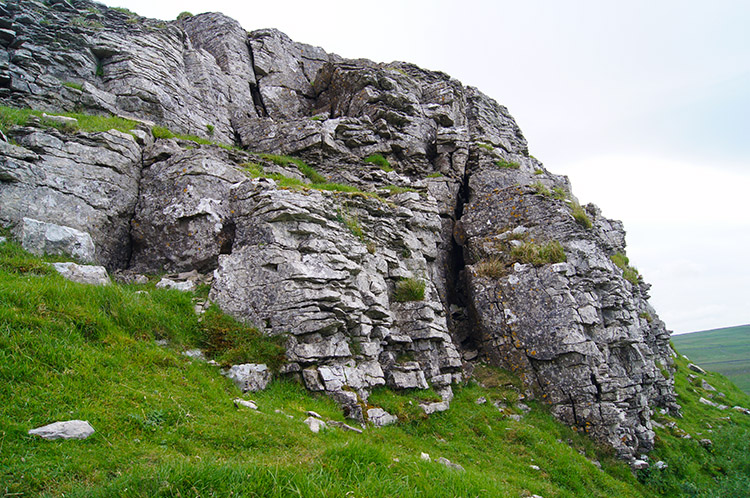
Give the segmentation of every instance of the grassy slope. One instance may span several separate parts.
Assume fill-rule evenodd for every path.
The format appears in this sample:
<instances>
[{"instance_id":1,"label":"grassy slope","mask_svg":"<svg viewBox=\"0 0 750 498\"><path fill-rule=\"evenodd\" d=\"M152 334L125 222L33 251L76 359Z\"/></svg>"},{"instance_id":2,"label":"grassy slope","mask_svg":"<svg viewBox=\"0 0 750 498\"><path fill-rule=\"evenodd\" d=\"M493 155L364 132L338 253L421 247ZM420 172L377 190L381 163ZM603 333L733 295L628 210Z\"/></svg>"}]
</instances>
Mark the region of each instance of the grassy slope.
<instances>
[{"instance_id":1,"label":"grassy slope","mask_svg":"<svg viewBox=\"0 0 750 498\"><path fill-rule=\"evenodd\" d=\"M512 407L518 395L512 378L502 371L482 369L482 387L473 382L457 389L451 410L424 419L414 407L420 394L398 395L382 389L371 398L403 418L398 425L356 434L333 428L315 436L302 424L305 410L315 410L328 419L343 420L337 407L326 397L312 395L290 381L275 381L267 391L251 395L261 408L257 412L233 406L232 399L241 393L213 367L178 354L181 348L205 343L205 331L193 313L190 294L152 289L137 295L138 287L90 287L67 282L9 243L0 246L0 410L0 494L16 496L212 496L454 496L526 496L536 493L546 498L584 496L651 496L651 490L664 489L664 496L682 496L672 492L673 479L681 479L678 457L683 459L696 486L711 489L713 480L697 482L706 458L712 458L709 468L712 474L730 469L730 484L737 482L735 464L724 462L725 448L746 445L750 417L737 413L729 414L736 423L724 422L726 437L716 434L713 457L693 440L682 440L660 430L659 457L671 462L667 471L641 474L648 487L638 482L627 467L585 437L554 421L543 406L530 401L532 412L518 422L502 415L491 401L503 401ZM29 429L57 420L88 419L98 432L85 441L47 441L26 435ZM680 392L694 416L677 422L687 430L698 432L700 416L712 421L728 414L696 403L680 362ZM745 397L712 373L708 378L734 401L750 405ZM462 464L464 473L419 458L421 451ZM168 338L173 346L160 348L153 339ZM490 401L482 406L474 402L482 395ZM598 459L604 468L600 471L589 459Z\"/></svg>"},{"instance_id":2,"label":"grassy slope","mask_svg":"<svg viewBox=\"0 0 750 498\"><path fill-rule=\"evenodd\" d=\"M741 389L746 393L750 394L750 325L739 326L678 335L673 337L673 342L678 349L696 363L707 369L721 373L729 378Z\"/></svg>"}]
</instances>

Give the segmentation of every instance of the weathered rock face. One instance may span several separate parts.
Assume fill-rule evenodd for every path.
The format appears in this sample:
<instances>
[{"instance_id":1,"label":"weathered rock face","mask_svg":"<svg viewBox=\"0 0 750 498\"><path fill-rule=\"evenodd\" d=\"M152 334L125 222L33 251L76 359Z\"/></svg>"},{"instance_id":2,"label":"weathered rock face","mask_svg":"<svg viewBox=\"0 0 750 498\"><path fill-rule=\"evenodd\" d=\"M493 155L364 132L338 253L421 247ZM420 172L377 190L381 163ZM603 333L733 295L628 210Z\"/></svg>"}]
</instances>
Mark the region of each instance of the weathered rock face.
<instances>
[{"instance_id":1,"label":"weathered rock face","mask_svg":"<svg viewBox=\"0 0 750 498\"><path fill-rule=\"evenodd\" d=\"M94 259L120 272L214 272L210 298L226 311L270 334L286 334L288 362L281 371L298 376L309 389L329 392L353 418L367 419L366 398L373 387L386 384L398 389L436 387L444 400L423 406L426 413L448 409L452 394L450 385L462 379L462 359L488 361L520 373L528 388L552 405L556 416L610 444L626 459L653 446L649 409L656 406L675 408L667 330L648 303L647 284L625 276L609 257L626 251L622 224L602 217L596 206L577 207L566 177L551 174L529 154L526 140L507 110L480 92L444 75L404 63L378 64L363 60L347 60L292 40L274 29L246 33L236 22L220 14L204 14L173 22L153 21L82 0L60 1L47 5L29 0L10 0L0 10L0 103L55 112L74 109L132 117L144 122L133 134L66 132L49 129L40 120L5 130L10 142L0 141L0 224L22 232L23 217L87 233L94 244ZM293 165L279 165L248 151L296 155L331 181L358 187L361 192L336 192L285 185L280 179L256 178L259 170L309 182ZM247 149L228 149L176 139L155 139L149 130L154 124ZM410 301L396 296L403 283L424 284L424 299ZM388 160L390 168L364 161L374 154Z\"/></svg>"}]
</instances>

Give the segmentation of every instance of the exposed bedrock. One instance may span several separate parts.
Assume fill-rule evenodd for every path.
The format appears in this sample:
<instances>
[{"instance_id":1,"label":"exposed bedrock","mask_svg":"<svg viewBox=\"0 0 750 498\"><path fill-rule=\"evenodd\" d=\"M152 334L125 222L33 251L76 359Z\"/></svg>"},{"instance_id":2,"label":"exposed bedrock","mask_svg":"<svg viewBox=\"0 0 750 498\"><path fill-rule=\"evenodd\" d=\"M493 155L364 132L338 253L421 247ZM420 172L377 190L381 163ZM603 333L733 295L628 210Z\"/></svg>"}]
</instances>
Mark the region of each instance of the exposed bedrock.
<instances>
[{"instance_id":1,"label":"exposed bedrock","mask_svg":"<svg viewBox=\"0 0 750 498\"><path fill-rule=\"evenodd\" d=\"M528 144L508 110L484 94L444 74L399 62L386 64L347 59L295 41L273 28L247 32L235 21L215 12L164 23L82 0L43 3L27 0L10 0L0 6L0 103L8 106L126 116L142 122L132 133L56 131L37 118L6 130L0 145L0 223L40 252L63 250L114 268L142 272L214 272L210 298L227 312L267 333L286 335L288 361L282 373L297 375L309 389L329 392L353 418L366 419L366 400L373 386L388 385L398 389L435 387L444 399L428 410L446 409L452 389L477 360L514 370L559 419L611 445L626 459L653 447L649 411L658 406L676 410L669 333L648 302L648 285L624 262L625 234L621 223L604 218L594 205L579 207L566 177L552 174L528 152ZM289 154L303 159L328 181L358 187L358 192L322 191L251 176L280 174L308 184L311 180L294 165L255 153ZM155 125L224 144L225 148L186 140L154 138L167 135ZM424 285L424 298L404 299L400 285Z\"/></svg>"}]
</instances>

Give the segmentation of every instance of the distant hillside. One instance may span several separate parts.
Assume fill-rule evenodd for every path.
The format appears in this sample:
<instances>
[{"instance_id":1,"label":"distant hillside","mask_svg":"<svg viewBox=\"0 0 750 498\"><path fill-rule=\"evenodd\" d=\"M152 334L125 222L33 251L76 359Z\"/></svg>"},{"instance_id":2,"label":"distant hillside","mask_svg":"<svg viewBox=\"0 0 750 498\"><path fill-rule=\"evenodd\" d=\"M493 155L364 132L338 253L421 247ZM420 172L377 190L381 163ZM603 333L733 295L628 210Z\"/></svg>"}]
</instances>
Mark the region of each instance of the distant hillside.
<instances>
[{"instance_id":1,"label":"distant hillside","mask_svg":"<svg viewBox=\"0 0 750 498\"><path fill-rule=\"evenodd\" d=\"M721 373L728 377L743 391L750 394L750 325L739 326L698 332L673 336L672 341L680 353L689 357L692 361L709 370Z\"/></svg>"}]
</instances>

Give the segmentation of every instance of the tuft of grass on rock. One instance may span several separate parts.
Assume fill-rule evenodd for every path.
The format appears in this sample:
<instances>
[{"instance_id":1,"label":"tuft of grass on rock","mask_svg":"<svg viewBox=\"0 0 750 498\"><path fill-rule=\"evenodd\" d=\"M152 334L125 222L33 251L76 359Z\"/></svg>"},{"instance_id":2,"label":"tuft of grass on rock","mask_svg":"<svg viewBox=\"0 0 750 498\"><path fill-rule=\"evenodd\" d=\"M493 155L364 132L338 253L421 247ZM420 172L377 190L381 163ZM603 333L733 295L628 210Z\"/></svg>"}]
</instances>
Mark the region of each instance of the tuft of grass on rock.
<instances>
[{"instance_id":1,"label":"tuft of grass on rock","mask_svg":"<svg viewBox=\"0 0 750 498\"><path fill-rule=\"evenodd\" d=\"M571 210L573 217L578 224L586 229L590 229L593 225L591 221L584 208L577 203L572 203Z\"/></svg>"},{"instance_id":2,"label":"tuft of grass on rock","mask_svg":"<svg viewBox=\"0 0 750 498\"><path fill-rule=\"evenodd\" d=\"M364 159L365 163L366 162L374 164L380 167L383 171L388 172L394 171L389 162L383 155L379 154L373 154Z\"/></svg>"},{"instance_id":3,"label":"tuft of grass on rock","mask_svg":"<svg viewBox=\"0 0 750 498\"><path fill-rule=\"evenodd\" d=\"M392 297L393 301L397 302L420 301L424 300L426 284L424 280L411 277L400 280L396 283Z\"/></svg>"},{"instance_id":4,"label":"tuft of grass on rock","mask_svg":"<svg viewBox=\"0 0 750 498\"><path fill-rule=\"evenodd\" d=\"M623 271L623 277L634 285L638 284L640 275L637 269L629 265L629 258L622 253L618 252L610 256L610 260L619 268Z\"/></svg>"},{"instance_id":5,"label":"tuft of grass on rock","mask_svg":"<svg viewBox=\"0 0 750 498\"><path fill-rule=\"evenodd\" d=\"M507 161L503 159L498 159L495 163L498 168L503 169L520 169L520 165L518 162L512 161Z\"/></svg>"},{"instance_id":6,"label":"tuft of grass on rock","mask_svg":"<svg viewBox=\"0 0 750 498\"><path fill-rule=\"evenodd\" d=\"M504 260L497 256L492 256L478 262L475 266L476 273L480 276L496 279L505 275L506 271Z\"/></svg>"},{"instance_id":7,"label":"tuft of grass on rock","mask_svg":"<svg viewBox=\"0 0 750 498\"><path fill-rule=\"evenodd\" d=\"M320 174L313 168L300 159L289 156L263 153L259 155L264 159L272 162L278 165L286 167L292 165L296 166L298 170L312 182L318 184L323 184L327 183L327 178Z\"/></svg>"},{"instance_id":8,"label":"tuft of grass on rock","mask_svg":"<svg viewBox=\"0 0 750 498\"><path fill-rule=\"evenodd\" d=\"M39 118L43 127L58 129L65 133L71 133L79 131L88 132L102 132L114 129L127 133L131 132L138 124L134 121L114 116L102 116L77 113L46 113L50 115L57 115L74 118L78 121L78 125L64 124L58 123L42 117L43 111L26 108L20 108L5 106L0 106L0 131L5 133L14 126L26 126L32 116Z\"/></svg>"},{"instance_id":9,"label":"tuft of grass on rock","mask_svg":"<svg viewBox=\"0 0 750 498\"><path fill-rule=\"evenodd\" d=\"M552 241L543 244L539 244L532 242L525 242L511 249L510 257L515 261L526 264L532 264L536 266L540 266L546 264L565 262L567 258L565 254L564 249L558 241Z\"/></svg>"}]
</instances>

